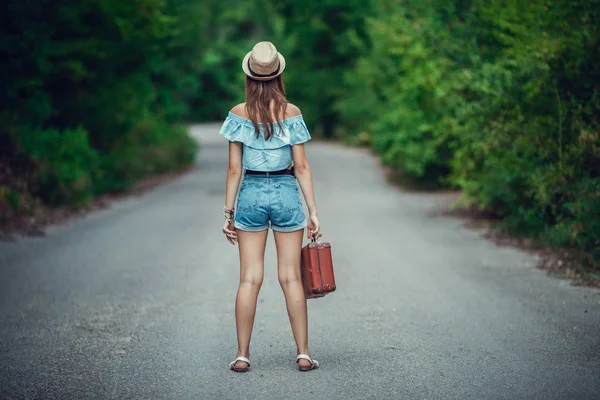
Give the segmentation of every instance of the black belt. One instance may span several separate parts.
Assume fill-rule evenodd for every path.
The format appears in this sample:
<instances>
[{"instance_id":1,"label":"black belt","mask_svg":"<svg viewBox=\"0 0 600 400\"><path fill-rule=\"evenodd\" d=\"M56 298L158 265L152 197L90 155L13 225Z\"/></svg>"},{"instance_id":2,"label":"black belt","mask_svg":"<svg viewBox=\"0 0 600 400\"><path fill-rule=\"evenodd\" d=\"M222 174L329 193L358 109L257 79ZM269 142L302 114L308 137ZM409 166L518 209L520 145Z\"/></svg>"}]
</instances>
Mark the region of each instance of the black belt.
<instances>
[{"instance_id":1,"label":"black belt","mask_svg":"<svg viewBox=\"0 0 600 400\"><path fill-rule=\"evenodd\" d=\"M275 171L262 171L246 170L245 174L256 175L263 175L267 176L280 175L288 175L295 176L295 171L293 166L292 168L288 169L281 170Z\"/></svg>"}]
</instances>

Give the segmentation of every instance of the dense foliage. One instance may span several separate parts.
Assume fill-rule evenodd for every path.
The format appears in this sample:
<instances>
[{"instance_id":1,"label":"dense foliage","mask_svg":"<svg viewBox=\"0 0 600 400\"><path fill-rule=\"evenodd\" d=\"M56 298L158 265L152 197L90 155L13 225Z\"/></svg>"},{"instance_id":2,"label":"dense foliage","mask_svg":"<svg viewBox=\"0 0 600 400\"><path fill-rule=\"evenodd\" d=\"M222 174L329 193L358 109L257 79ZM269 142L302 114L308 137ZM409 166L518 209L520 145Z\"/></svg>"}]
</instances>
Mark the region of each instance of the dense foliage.
<instances>
[{"instance_id":1,"label":"dense foliage","mask_svg":"<svg viewBox=\"0 0 600 400\"><path fill-rule=\"evenodd\" d=\"M0 78L3 88L0 97L0 205L19 206L19 193L31 193L49 203L83 202L100 193L123 189L141 177L192 163L195 146L178 123L185 120L221 120L230 107L243 99L244 78L239 66L243 56L257 40L272 40L288 60L285 77L290 100L301 108L314 134L369 143L384 162L417 179L463 189L466 201L499 214L507 227L557 245L583 250L588 265L600 265L600 101L598 89L600 81L600 0L493 1L475 0L383 0L231 1L153 0L76 2L39 0L6 0L6 13L0 14L2 30Z\"/></svg>"},{"instance_id":2,"label":"dense foliage","mask_svg":"<svg viewBox=\"0 0 600 400\"><path fill-rule=\"evenodd\" d=\"M220 120L232 105L243 100L244 77L240 70L240 60L258 39L273 40L292 62L288 72L291 97L313 115L314 125L330 136L337 118L333 106L349 59L358 55L346 35L369 8L366 2L323 1L310 10L292 1L270 2L163 0L136 0L132 2L105 0L90 2L34 0L28 1L7 0L0 17L1 27L0 55L5 62L0 66L0 81L3 88L0 95L0 209L24 207L28 196L34 196L49 204L82 203L101 193L125 189L141 177L191 164L197 146L177 123L187 120Z\"/></svg>"},{"instance_id":3,"label":"dense foliage","mask_svg":"<svg viewBox=\"0 0 600 400\"><path fill-rule=\"evenodd\" d=\"M293 0L282 0L277 2L276 13L283 18L278 30L274 29L273 37L283 53L291 60L286 77L291 98L310 118L313 128L326 137L333 137L336 126L341 122L340 114L335 105L342 95L344 86L344 73L355 65L355 61L360 55L361 46L367 40L364 21L366 17L374 12L375 1L367 0L328 0L301 2Z\"/></svg>"},{"instance_id":4,"label":"dense foliage","mask_svg":"<svg viewBox=\"0 0 600 400\"><path fill-rule=\"evenodd\" d=\"M1 164L4 184L0 200L10 197L13 206L18 206L19 191L37 196L51 204L85 202L98 193L122 189L146 175L190 164L195 153L195 145L184 130L174 124L187 113L186 99L198 89L197 69L188 53L198 54L197 40L201 38L194 15L202 11L182 0L159 1L143 0L124 2L113 0L82 2L69 0L60 2L8 0L4 6L9 12L0 14L2 34L0 45L1 66L0 119Z\"/></svg>"},{"instance_id":5,"label":"dense foliage","mask_svg":"<svg viewBox=\"0 0 600 400\"><path fill-rule=\"evenodd\" d=\"M539 238L549 243L584 250L588 265L600 265L600 50L600 2L596 0L572 1L563 0L539 1L410 1L380 1L381 9L367 22L371 44L362 55L357 68L346 73L347 95L339 102L349 134L368 132L373 147L387 164L395 166L416 177L462 188L469 202L494 211L503 218L507 227Z\"/></svg>"}]
</instances>

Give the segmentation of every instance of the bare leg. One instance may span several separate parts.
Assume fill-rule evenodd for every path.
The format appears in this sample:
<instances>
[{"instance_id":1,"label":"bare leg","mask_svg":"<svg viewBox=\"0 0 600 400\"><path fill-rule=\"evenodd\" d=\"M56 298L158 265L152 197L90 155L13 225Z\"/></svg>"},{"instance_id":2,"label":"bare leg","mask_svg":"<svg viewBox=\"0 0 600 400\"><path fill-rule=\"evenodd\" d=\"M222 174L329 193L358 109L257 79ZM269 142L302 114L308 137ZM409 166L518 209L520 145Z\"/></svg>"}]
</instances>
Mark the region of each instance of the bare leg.
<instances>
[{"instance_id":1,"label":"bare leg","mask_svg":"<svg viewBox=\"0 0 600 400\"><path fill-rule=\"evenodd\" d=\"M240 281L236 299L235 311L238 343L238 348L237 357L241 356L249 358L250 353L249 348L254 319L256 310L257 298L263 280L264 270L264 255L268 230L257 232L248 232L237 230L237 234L240 259ZM239 360L234 367L241 369L247 368L247 364Z\"/></svg>"},{"instance_id":2,"label":"bare leg","mask_svg":"<svg viewBox=\"0 0 600 400\"><path fill-rule=\"evenodd\" d=\"M278 279L285 296L287 310L289 317L294 338L296 342L298 353L310 354L308 347L308 327L307 308L305 295L301 279L300 266L300 256L304 229L293 232L274 232L278 258ZM300 359L299 364L304 367L310 366L310 362L306 360Z\"/></svg>"}]
</instances>

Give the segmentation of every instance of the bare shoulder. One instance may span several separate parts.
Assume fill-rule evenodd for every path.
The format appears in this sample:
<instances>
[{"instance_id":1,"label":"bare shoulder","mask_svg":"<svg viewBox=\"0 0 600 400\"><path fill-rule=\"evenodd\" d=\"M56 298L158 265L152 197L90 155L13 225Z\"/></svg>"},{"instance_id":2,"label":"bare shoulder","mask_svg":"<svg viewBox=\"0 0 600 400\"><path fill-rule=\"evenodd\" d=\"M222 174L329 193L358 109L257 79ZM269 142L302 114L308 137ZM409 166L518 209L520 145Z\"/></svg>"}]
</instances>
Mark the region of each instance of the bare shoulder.
<instances>
[{"instance_id":1,"label":"bare shoulder","mask_svg":"<svg viewBox=\"0 0 600 400\"><path fill-rule=\"evenodd\" d=\"M293 104L289 103L287 104L286 113L286 117L289 118L300 115L302 114L301 110L296 106Z\"/></svg>"},{"instance_id":2,"label":"bare shoulder","mask_svg":"<svg viewBox=\"0 0 600 400\"><path fill-rule=\"evenodd\" d=\"M230 111L235 114L244 118L246 118L245 103L240 103L232 108Z\"/></svg>"}]
</instances>

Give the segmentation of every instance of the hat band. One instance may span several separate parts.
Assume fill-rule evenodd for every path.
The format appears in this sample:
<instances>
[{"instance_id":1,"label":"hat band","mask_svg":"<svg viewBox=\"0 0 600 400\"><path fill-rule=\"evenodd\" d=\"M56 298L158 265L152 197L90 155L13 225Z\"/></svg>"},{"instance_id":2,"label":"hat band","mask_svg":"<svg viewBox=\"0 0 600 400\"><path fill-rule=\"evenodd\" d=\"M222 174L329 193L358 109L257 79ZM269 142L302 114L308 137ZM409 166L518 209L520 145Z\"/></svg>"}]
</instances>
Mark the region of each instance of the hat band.
<instances>
[{"instance_id":1,"label":"hat band","mask_svg":"<svg viewBox=\"0 0 600 400\"><path fill-rule=\"evenodd\" d=\"M274 76L278 74L280 69L280 63L278 63L277 69L273 72L269 74L259 74L253 71L250 65L250 59L248 59L248 63L247 61L249 72L250 72L252 76L264 78L262 77L269 77Z\"/></svg>"}]
</instances>

